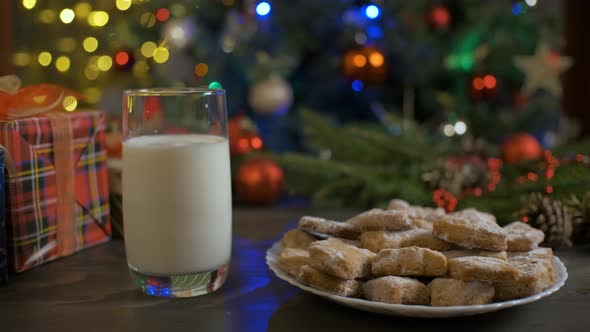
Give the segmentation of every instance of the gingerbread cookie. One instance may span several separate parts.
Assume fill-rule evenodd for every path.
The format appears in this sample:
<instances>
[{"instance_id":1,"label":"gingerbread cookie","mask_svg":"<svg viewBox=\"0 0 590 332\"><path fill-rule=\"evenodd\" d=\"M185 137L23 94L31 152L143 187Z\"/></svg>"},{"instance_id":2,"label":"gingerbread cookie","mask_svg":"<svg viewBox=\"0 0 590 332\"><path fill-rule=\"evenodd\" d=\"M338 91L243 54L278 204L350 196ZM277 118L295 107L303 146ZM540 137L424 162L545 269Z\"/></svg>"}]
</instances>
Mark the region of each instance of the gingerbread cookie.
<instances>
[{"instance_id":1,"label":"gingerbread cookie","mask_svg":"<svg viewBox=\"0 0 590 332\"><path fill-rule=\"evenodd\" d=\"M533 257L545 259L551 261L552 261L553 256L553 252L551 248L540 247L534 249L530 251L518 252L509 252L508 255L509 258L516 257Z\"/></svg>"},{"instance_id":2,"label":"gingerbread cookie","mask_svg":"<svg viewBox=\"0 0 590 332\"><path fill-rule=\"evenodd\" d=\"M277 265L281 271L294 276L297 276L301 267L308 264L309 256L309 252L305 250L297 248L286 248L281 251L277 261Z\"/></svg>"},{"instance_id":3,"label":"gingerbread cookie","mask_svg":"<svg viewBox=\"0 0 590 332\"><path fill-rule=\"evenodd\" d=\"M371 268L371 261L375 254L366 249L362 249L332 238L327 240L317 241L313 243L309 246L309 265L318 270L335 277L342 279L354 279L369 276Z\"/></svg>"},{"instance_id":4,"label":"gingerbread cookie","mask_svg":"<svg viewBox=\"0 0 590 332\"><path fill-rule=\"evenodd\" d=\"M448 262L448 270L449 274L452 278L469 281L488 281L492 282L503 281L515 281L518 275L518 270L508 262L500 259L489 257L480 257L470 256L451 259Z\"/></svg>"},{"instance_id":5,"label":"gingerbread cookie","mask_svg":"<svg viewBox=\"0 0 590 332\"><path fill-rule=\"evenodd\" d=\"M495 283L494 286L496 291L495 300L502 301L530 296L538 293L550 287L555 281L555 276L552 263L546 259L534 257L514 257L509 259L509 263L516 267L518 271L517 280L513 281L499 282Z\"/></svg>"},{"instance_id":6,"label":"gingerbread cookie","mask_svg":"<svg viewBox=\"0 0 590 332\"><path fill-rule=\"evenodd\" d=\"M496 251L503 251L507 249L506 239L506 235L503 229L494 222L484 219L467 219L448 216L438 219L433 223L433 233L436 237L445 241L453 243L463 247L471 249L475 248Z\"/></svg>"},{"instance_id":7,"label":"gingerbread cookie","mask_svg":"<svg viewBox=\"0 0 590 332\"><path fill-rule=\"evenodd\" d=\"M372 273L379 276L389 275L406 276L441 276L446 274L447 270L447 261L444 255L438 252L429 249L416 247L409 247L397 249L384 249L379 252L373 261L372 266Z\"/></svg>"},{"instance_id":8,"label":"gingerbread cookie","mask_svg":"<svg viewBox=\"0 0 590 332\"><path fill-rule=\"evenodd\" d=\"M452 250L440 252L449 260L454 258L463 257L475 256L490 257L505 260L507 259L507 253L504 251L496 251L476 250L478 249L470 250L465 249L463 250Z\"/></svg>"},{"instance_id":9,"label":"gingerbread cookie","mask_svg":"<svg viewBox=\"0 0 590 332\"><path fill-rule=\"evenodd\" d=\"M465 281L448 278L437 278L428 284L431 291L431 306L450 306L471 305L475 305L491 303L494 296L494 288L491 283L476 281Z\"/></svg>"},{"instance_id":10,"label":"gingerbread cookie","mask_svg":"<svg viewBox=\"0 0 590 332\"><path fill-rule=\"evenodd\" d=\"M400 230L408 229L413 227L413 224L407 213L403 211L393 210L372 209L364 212L346 221L360 232L383 230L385 231Z\"/></svg>"},{"instance_id":11,"label":"gingerbread cookie","mask_svg":"<svg viewBox=\"0 0 590 332\"><path fill-rule=\"evenodd\" d=\"M321 234L350 239L355 239L359 237L359 232L350 224L344 222L340 222L328 220L323 218L308 216L304 216L300 219L298 228L304 231L317 234Z\"/></svg>"},{"instance_id":12,"label":"gingerbread cookie","mask_svg":"<svg viewBox=\"0 0 590 332\"><path fill-rule=\"evenodd\" d=\"M308 265L304 265L300 270L297 276L297 280L311 287L333 293L337 295L348 297L362 297L362 282L355 280L347 280L339 279L321 272L313 268Z\"/></svg>"},{"instance_id":13,"label":"gingerbread cookie","mask_svg":"<svg viewBox=\"0 0 590 332\"><path fill-rule=\"evenodd\" d=\"M474 220L481 220L488 221L493 223L497 223L496 217L494 215L484 212L478 210L473 208L469 208L461 210L451 213L450 216L459 218L463 219Z\"/></svg>"},{"instance_id":14,"label":"gingerbread cookie","mask_svg":"<svg viewBox=\"0 0 590 332\"><path fill-rule=\"evenodd\" d=\"M451 249L451 244L436 238L432 234L432 232L426 229L411 229L397 232L379 231L372 231L362 233L360 238L361 246L374 252L378 252L382 249L393 248L398 248L415 246L439 251Z\"/></svg>"},{"instance_id":15,"label":"gingerbread cookie","mask_svg":"<svg viewBox=\"0 0 590 332\"><path fill-rule=\"evenodd\" d=\"M373 301L396 304L403 304L426 305L429 303L429 289L422 283L412 278L391 276L383 277L371 280L363 284L363 291L366 299Z\"/></svg>"},{"instance_id":16,"label":"gingerbread cookie","mask_svg":"<svg viewBox=\"0 0 590 332\"><path fill-rule=\"evenodd\" d=\"M542 243L544 239L544 233L540 230L536 229L525 223L517 221L503 227L506 233L507 241L508 251L528 251L536 248L538 244Z\"/></svg>"},{"instance_id":17,"label":"gingerbread cookie","mask_svg":"<svg viewBox=\"0 0 590 332\"><path fill-rule=\"evenodd\" d=\"M317 238L313 236L306 232L302 231L298 229L292 229L284 234L281 240L281 242L284 248L295 248L306 249L313 242L317 240Z\"/></svg>"}]
</instances>

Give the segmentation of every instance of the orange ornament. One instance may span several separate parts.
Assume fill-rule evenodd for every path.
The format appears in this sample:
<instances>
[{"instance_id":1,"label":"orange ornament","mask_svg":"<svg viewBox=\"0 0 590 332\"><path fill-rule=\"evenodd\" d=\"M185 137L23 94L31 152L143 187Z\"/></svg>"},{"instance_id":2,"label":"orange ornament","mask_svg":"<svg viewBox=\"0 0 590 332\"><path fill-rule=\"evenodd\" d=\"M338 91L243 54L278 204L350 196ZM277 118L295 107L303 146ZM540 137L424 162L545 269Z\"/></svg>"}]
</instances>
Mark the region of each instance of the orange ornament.
<instances>
[{"instance_id":1,"label":"orange ornament","mask_svg":"<svg viewBox=\"0 0 590 332\"><path fill-rule=\"evenodd\" d=\"M270 204L276 201L280 196L284 179L284 173L280 166L275 161L268 159L257 158L247 160L240 165L237 173L235 187L239 201L250 204Z\"/></svg>"},{"instance_id":2,"label":"orange ornament","mask_svg":"<svg viewBox=\"0 0 590 332\"><path fill-rule=\"evenodd\" d=\"M542 154L542 147L535 137L526 133L516 133L507 138L502 147L502 152L503 158L506 162L511 163L540 158Z\"/></svg>"}]
</instances>

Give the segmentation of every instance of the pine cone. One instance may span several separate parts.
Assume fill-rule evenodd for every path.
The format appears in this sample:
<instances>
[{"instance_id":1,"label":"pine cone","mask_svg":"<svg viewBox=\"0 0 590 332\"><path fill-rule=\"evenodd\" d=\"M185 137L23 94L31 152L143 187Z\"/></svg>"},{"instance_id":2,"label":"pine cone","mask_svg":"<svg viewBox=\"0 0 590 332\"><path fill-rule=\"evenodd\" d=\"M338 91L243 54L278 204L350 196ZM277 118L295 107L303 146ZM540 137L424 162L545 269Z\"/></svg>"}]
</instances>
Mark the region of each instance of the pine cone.
<instances>
[{"instance_id":1,"label":"pine cone","mask_svg":"<svg viewBox=\"0 0 590 332\"><path fill-rule=\"evenodd\" d=\"M553 199L540 193L532 193L526 200L526 205L519 213L520 219L528 222L531 226L541 230L545 233L545 240L542 244L553 247L571 246L572 222L568 209L561 201Z\"/></svg>"},{"instance_id":2,"label":"pine cone","mask_svg":"<svg viewBox=\"0 0 590 332\"><path fill-rule=\"evenodd\" d=\"M456 195L461 194L464 190L469 188L484 187L489 180L489 171L482 159L476 156L456 157L450 157L446 160L440 159L425 168L422 174L422 180L428 184L431 189L436 189L441 188Z\"/></svg>"},{"instance_id":3,"label":"pine cone","mask_svg":"<svg viewBox=\"0 0 590 332\"><path fill-rule=\"evenodd\" d=\"M567 204L570 210L570 214L572 217L572 223L573 227L572 240L576 243L586 243L590 242L590 192L587 192L583 197L581 201L575 196L567 202Z\"/></svg>"}]
</instances>

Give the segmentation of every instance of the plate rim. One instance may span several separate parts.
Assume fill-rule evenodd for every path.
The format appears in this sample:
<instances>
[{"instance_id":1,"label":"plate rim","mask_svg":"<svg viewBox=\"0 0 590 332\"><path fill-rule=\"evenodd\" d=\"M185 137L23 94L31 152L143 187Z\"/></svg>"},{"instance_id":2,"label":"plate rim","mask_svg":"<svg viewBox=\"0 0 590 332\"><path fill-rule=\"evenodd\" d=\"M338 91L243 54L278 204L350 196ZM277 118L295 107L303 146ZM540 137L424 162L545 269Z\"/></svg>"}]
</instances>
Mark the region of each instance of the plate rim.
<instances>
[{"instance_id":1,"label":"plate rim","mask_svg":"<svg viewBox=\"0 0 590 332\"><path fill-rule=\"evenodd\" d=\"M556 292L565 285L568 276L567 269L563 263L557 256L553 256L552 262L553 266L557 273L558 277L553 285L547 289L536 294L523 298L487 304L437 307L420 305L392 304L355 298L346 297L323 291L306 285L301 283L291 276L280 270L276 264L276 259L283 247L280 241L273 244L266 252L266 263L270 270L274 272L279 279L283 280L296 287L324 298L359 310L383 313L386 311L390 314L399 314L410 315L419 314L423 316L425 314L432 314L432 317L446 317L454 315L468 315L489 312L534 302L539 300Z\"/></svg>"}]
</instances>

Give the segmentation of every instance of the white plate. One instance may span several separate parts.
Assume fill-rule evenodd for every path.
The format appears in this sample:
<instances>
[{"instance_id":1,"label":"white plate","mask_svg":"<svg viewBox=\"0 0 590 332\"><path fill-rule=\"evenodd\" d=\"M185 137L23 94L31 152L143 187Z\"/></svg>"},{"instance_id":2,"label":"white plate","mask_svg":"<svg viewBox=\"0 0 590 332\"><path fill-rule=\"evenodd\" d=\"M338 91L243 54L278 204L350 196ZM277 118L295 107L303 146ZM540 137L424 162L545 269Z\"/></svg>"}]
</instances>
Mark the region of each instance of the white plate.
<instances>
[{"instance_id":1,"label":"white plate","mask_svg":"<svg viewBox=\"0 0 590 332\"><path fill-rule=\"evenodd\" d=\"M310 287L302 284L289 275L282 272L277 266L277 259L282 248L281 242L277 242L267 251L266 258L267 265L279 278L303 290L317 295L335 302L360 310L389 315L397 315L424 318L431 318L464 316L485 313L534 302L559 290L565 283L568 277L567 271L564 265L557 257L553 256L553 264L556 275L556 281L554 285L542 292L529 297L508 301L482 305L439 307L416 305L391 304L369 301L361 299L343 297Z\"/></svg>"}]
</instances>

